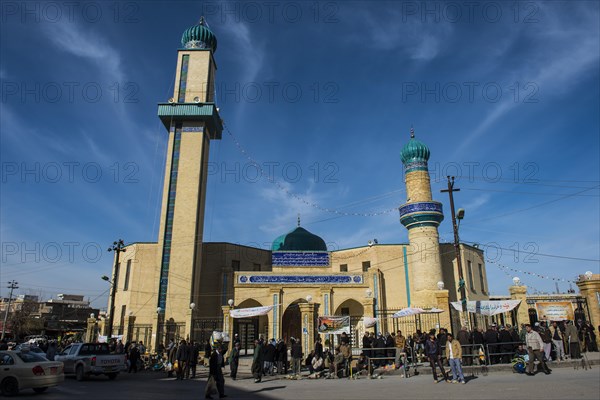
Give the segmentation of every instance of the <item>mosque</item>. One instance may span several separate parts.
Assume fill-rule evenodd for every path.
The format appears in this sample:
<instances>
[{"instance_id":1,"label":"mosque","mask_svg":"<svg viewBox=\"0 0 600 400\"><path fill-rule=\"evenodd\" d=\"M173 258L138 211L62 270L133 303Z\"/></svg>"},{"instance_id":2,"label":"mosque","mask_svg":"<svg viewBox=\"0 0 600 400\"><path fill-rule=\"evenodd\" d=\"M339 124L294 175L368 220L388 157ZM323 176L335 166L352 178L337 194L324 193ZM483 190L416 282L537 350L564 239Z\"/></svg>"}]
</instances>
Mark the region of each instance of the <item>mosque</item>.
<instances>
[{"instance_id":1,"label":"mosque","mask_svg":"<svg viewBox=\"0 0 600 400\"><path fill-rule=\"evenodd\" d=\"M114 299L113 334L122 334L129 340L143 340L151 349L171 339L188 338L202 342L216 329L239 334L243 349L248 349L259 335L269 338L301 338L305 350L312 348L317 332L317 316L350 316L352 338L359 337L366 328L361 322L367 317L376 322L372 329L382 333L402 329L406 333L443 326L456 330L462 323L458 312L451 309L450 302L457 301L459 280L454 244L439 244L438 227L444 217L441 203L433 200L428 169L430 150L411 133L401 151L408 201L399 207L400 222L408 231L409 243L390 244L368 243L361 247L330 251L322 238L298 225L274 240L270 250L229 243L209 243L203 241L203 235L208 156L211 140L221 140L223 126L214 97L217 39L202 18L199 23L185 30L178 53L173 97L165 103L158 103L158 115L168 132L168 141L159 233L156 243L129 243L113 269ZM467 299L472 300L489 300L484 254L481 249L460 243ZM391 318L393 313L405 307L420 307L437 311L406 320ZM230 310L251 308L271 305L263 315L232 319ZM470 325L486 323L472 314Z\"/></svg>"}]
</instances>

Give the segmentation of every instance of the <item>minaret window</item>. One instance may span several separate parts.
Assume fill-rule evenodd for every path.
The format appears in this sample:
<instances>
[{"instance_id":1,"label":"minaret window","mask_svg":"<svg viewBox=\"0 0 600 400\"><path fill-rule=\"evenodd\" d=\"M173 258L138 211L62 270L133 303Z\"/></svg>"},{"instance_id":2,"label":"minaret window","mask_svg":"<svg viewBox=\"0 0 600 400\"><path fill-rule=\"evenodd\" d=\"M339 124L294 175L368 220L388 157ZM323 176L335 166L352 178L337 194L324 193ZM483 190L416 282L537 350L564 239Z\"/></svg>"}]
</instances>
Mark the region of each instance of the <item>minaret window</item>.
<instances>
[{"instance_id":1,"label":"minaret window","mask_svg":"<svg viewBox=\"0 0 600 400\"><path fill-rule=\"evenodd\" d=\"M348 265L346 264L340 264L340 272L348 272Z\"/></svg>"}]
</instances>

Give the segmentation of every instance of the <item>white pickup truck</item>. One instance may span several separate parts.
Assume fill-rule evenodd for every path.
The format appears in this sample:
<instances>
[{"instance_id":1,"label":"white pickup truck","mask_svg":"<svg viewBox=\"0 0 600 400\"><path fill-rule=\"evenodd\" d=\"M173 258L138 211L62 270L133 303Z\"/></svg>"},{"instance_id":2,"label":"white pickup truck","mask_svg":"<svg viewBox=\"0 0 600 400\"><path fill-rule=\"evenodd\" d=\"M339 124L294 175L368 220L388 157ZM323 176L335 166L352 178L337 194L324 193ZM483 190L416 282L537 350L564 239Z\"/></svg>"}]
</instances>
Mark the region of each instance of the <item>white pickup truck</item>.
<instances>
[{"instance_id":1,"label":"white pickup truck","mask_svg":"<svg viewBox=\"0 0 600 400\"><path fill-rule=\"evenodd\" d=\"M62 361L64 365L64 375L75 375L77 380L81 381L92 375L105 375L112 380L116 378L120 371L124 369L126 365L126 357L122 354L111 354L107 343L75 343L68 346L59 354L55 355L55 361Z\"/></svg>"}]
</instances>

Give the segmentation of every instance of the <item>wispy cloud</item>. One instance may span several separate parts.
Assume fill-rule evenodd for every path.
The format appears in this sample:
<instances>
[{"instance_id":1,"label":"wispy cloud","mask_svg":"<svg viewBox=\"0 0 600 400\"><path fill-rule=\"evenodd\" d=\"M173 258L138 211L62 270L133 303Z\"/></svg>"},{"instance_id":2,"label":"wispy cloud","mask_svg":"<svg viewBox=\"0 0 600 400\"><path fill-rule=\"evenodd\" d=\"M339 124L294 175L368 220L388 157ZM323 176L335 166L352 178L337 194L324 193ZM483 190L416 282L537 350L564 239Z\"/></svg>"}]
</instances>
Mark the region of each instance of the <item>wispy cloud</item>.
<instances>
[{"instance_id":1,"label":"wispy cloud","mask_svg":"<svg viewBox=\"0 0 600 400\"><path fill-rule=\"evenodd\" d=\"M365 35L369 37L368 43L377 49L384 50L403 50L412 59L418 61L430 61L437 57L443 50L443 44L453 32L452 24L445 23L427 24L422 22L417 18L402 22L403 15L400 7L389 7L384 14L369 5L362 12L357 13L353 10L352 14L345 16L351 18L359 18L355 25L362 27L349 35L352 41L360 41L363 45L365 41Z\"/></svg>"},{"instance_id":2,"label":"wispy cloud","mask_svg":"<svg viewBox=\"0 0 600 400\"><path fill-rule=\"evenodd\" d=\"M598 44L598 15L586 9L577 10L577 3L571 3L578 17L575 25L570 18L564 19L564 15L560 15L558 10L546 4L539 4L544 10L544 29L527 31L523 30L515 30L511 37L513 43L521 41L531 41L538 44L525 58L515 62L513 68L508 70L503 79L508 82L517 82L525 77L542 91L545 98L561 95L572 90L575 85L597 67L599 59ZM455 156L463 152L498 121L514 108L528 105L517 101L511 96L503 96L501 100L484 116L470 134L464 138L455 152ZM497 55L507 59L511 59L507 53ZM509 51L510 46L505 46L504 50Z\"/></svg>"},{"instance_id":3,"label":"wispy cloud","mask_svg":"<svg viewBox=\"0 0 600 400\"><path fill-rule=\"evenodd\" d=\"M97 33L91 30L87 30L74 23L58 23L43 25L47 31L47 37L58 49L93 62L101 71L119 82L123 82L125 77L121 63L121 58L117 50L110 45L104 38Z\"/></svg>"}]
</instances>

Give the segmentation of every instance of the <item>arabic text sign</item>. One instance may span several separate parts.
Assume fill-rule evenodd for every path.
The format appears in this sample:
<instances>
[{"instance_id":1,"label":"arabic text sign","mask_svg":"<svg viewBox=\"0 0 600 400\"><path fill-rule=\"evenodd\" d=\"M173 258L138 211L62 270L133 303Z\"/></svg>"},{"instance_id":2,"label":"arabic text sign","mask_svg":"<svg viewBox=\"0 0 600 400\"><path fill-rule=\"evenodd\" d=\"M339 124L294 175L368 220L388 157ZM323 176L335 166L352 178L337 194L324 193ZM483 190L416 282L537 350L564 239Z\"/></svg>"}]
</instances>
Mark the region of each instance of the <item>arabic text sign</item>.
<instances>
[{"instance_id":1,"label":"arabic text sign","mask_svg":"<svg viewBox=\"0 0 600 400\"><path fill-rule=\"evenodd\" d=\"M329 267L329 252L316 252L294 251L274 251L272 254L272 266L292 266L323 267Z\"/></svg>"},{"instance_id":2,"label":"arabic text sign","mask_svg":"<svg viewBox=\"0 0 600 400\"><path fill-rule=\"evenodd\" d=\"M542 320L558 321L567 320L574 320L574 315L573 304L570 302L537 302L536 307L539 319Z\"/></svg>"},{"instance_id":3,"label":"arabic text sign","mask_svg":"<svg viewBox=\"0 0 600 400\"><path fill-rule=\"evenodd\" d=\"M482 315L490 316L503 313L510 311L520 304L521 300L505 300L501 301L467 301L467 312L474 313ZM458 311L462 311L462 307L461 302L451 302L452 306Z\"/></svg>"},{"instance_id":4,"label":"arabic text sign","mask_svg":"<svg viewBox=\"0 0 600 400\"><path fill-rule=\"evenodd\" d=\"M255 316L259 316L268 314L268 312L272 310L274 306L270 306L254 307L249 308L235 309L230 310L230 316L233 318L246 318Z\"/></svg>"}]
</instances>

